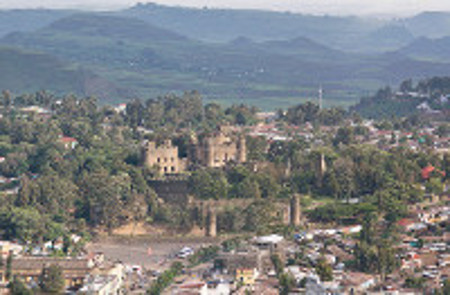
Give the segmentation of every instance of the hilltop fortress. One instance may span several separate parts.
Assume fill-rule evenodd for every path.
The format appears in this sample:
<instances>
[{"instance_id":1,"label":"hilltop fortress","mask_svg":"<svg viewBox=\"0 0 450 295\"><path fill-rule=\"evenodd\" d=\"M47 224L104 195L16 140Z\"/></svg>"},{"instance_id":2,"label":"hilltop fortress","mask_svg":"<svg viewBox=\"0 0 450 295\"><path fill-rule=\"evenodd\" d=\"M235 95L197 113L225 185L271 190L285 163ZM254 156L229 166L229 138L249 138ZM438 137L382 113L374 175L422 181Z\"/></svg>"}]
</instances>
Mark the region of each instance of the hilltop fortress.
<instances>
[{"instance_id":1,"label":"hilltop fortress","mask_svg":"<svg viewBox=\"0 0 450 295\"><path fill-rule=\"evenodd\" d=\"M195 135L191 137L190 145L188 149L187 158L180 158L179 155L178 147L172 144L171 140L165 140L162 144L158 145L153 141L147 142L145 146L145 164L149 167L159 167L160 175L177 174L184 172L191 166L201 166L213 168L219 168L225 166L228 162L241 163L245 163L247 159L246 143L245 136L241 134L239 135L233 133L225 128L221 127L217 131L207 134L199 141Z\"/></svg>"}]
</instances>

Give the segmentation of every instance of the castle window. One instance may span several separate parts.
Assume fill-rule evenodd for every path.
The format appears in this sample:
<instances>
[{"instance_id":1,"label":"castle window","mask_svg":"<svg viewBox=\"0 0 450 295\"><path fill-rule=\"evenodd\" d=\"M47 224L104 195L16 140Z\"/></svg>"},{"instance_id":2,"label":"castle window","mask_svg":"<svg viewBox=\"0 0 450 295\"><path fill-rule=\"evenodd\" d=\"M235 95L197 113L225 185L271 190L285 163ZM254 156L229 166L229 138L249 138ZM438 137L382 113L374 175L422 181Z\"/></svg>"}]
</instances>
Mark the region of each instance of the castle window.
<instances>
[{"instance_id":1,"label":"castle window","mask_svg":"<svg viewBox=\"0 0 450 295\"><path fill-rule=\"evenodd\" d=\"M172 173L173 172L175 172L175 167L173 165L171 168Z\"/></svg>"},{"instance_id":2,"label":"castle window","mask_svg":"<svg viewBox=\"0 0 450 295\"><path fill-rule=\"evenodd\" d=\"M168 172L168 168L166 167L164 167L164 172L167 173Z\"/></svg>"},{"instance_id":3,"label":"castle window","mask_svg":"<svg viewBox=\"0 0 450 295\"><path fill-rule=\"evenodd\" d=\"M171 157L171 162L174 162L174 157Z\"/></svg>"},{"instance_id":4,"label":"castle window","mask_svg":"<svg viewBox=\"0 0 450 295\"><path fill-rule=\"evenodd\" d=\"M161 159L159 157L158 156L157 161L159 164Z\"/></svg>"}]
</instances>

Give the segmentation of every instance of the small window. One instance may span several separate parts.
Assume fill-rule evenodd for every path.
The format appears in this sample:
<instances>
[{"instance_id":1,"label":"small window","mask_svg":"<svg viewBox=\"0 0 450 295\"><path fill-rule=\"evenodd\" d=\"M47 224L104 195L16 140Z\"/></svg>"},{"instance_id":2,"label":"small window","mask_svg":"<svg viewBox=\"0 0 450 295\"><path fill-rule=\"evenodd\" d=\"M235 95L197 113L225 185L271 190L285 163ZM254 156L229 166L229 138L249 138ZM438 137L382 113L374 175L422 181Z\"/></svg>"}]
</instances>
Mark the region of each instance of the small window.
<instances>
[{"instance_id":1,"label":"small window","mask_svg":"<svg viewBox=\"0 0 450 295\"><path fill-rule=\"evenodd\" d=\"M175 159L173 158L175 157L171 157L171 162L173 163Z\"/></svg>"},{"instance_id":2,"label":"small window","mask_svg":"<svg viewBox=\"0 0 450 295\"><path fill-rule=\"evenodd\" d=\"M159 164L161 160L158 156L157 161Z\"/></svg>"},{"instance_id":3,"label":"small window","mask_svg":"<svg viewBox=\"0 0 450 295\"><path fill-rule=\"evenodd\" d=\"M167 167L164 167L164 172L166 173L168 171Z\"/></svg>"},{"instance_id":4,"label":"small window","mask_svg":"<svg viewBox=\"0 0 450 295\"><path fill-rule=\"evenodd\" d=\"M175 172L175 167L173 165L171 168L172 173L173 172Z\"/></svg>"},{"instance_id":5,"label":"small window","mask_svg":"<svg viewBox=\"0 0 450 295\"><path fill-rule=\"evenodd\" d=\"M164 158L164 162L167 162L168 159L166 158Z\"/></svg>"}]
</instances>

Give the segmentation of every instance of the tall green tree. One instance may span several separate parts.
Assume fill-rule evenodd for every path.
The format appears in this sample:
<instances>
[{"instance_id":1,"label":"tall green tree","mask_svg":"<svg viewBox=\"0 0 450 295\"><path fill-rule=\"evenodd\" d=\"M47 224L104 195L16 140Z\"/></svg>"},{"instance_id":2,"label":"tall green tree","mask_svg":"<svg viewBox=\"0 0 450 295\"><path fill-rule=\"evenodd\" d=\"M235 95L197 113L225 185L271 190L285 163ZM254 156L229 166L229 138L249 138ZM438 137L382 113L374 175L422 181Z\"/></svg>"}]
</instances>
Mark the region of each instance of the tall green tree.
<instances>
[{"instance_id":1,"label":"tall green tree","mask_svg":"<svg viewBox=\"0 0 450 295\"><path fill-rule=\"evenodd\" d=\"M47 293L56 294L62 294L65 288L65 283L63 273L61 267L57 265L51 265L48 267L44 267L40 276L39 280L39 284L42 291Z\"/></svg>"},{"instance_id":2,"label":"tall green tree","mask_svg":"<svg viewBox=\"0 0 450 295\"><path fill-rule=\"evenodd\" d=\"M320 258L317 262L315 269L321 280L322 281L331 281L333 278L333 271L331 265L327 263L325 259L324 258Z\"/></svg>"},{"instance_id":3,"label":"tall green tree","mask_svg":"<svg viewBox=\"0 0 450 295\"><path fill-rule=\"evenodd\" d=\"M9 290L11 295L32 295L33 293L19 278L15 277L8 285Z\"/></svg>"}]
</instances>

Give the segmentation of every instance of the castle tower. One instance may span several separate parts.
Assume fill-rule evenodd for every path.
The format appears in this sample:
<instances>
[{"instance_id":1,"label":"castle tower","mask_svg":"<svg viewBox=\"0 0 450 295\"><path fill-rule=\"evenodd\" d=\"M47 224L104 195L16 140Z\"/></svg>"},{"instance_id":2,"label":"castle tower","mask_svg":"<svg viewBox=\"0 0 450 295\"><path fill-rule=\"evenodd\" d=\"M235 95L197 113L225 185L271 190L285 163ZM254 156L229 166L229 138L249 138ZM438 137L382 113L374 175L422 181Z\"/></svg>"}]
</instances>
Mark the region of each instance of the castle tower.
<instances>
[{"instance_id":1,"label":"castle tower","mask_svg":"<svg viewBox=\"0 0 450 295\"><path fill-rule=\"evenodd\" d=\"M246 135L242 134L239 136L238 147L238 155L237 159L239 163L244 163L247 161L246 142L245 136Z\"/></svg>"},{"instance_id":2,"label":"castle tower","mask_svg":"<svg viewBox=\"0 0 450 295\"><path fill-rule=\"evenodd\" d=\"M172 144L171 140L165 140L162 145L157 146L155 142L148 142L145 151L145 164L149 167L158 167L161 175L171 174L175 174L180 172L184 170L185 166L181 161L178 156L178 147L173 145Z\"/></svg>"},{"instance_id":3,"label":"castle tower","mask_svg":"<svg viewBox=\"0 0 450 295\"><path fill-rule=\"evenodd\" d=\"M291 225L295 226L299 226L301 222L301 217L300 204L299 195L295 194L294 194L291 199L290 210L291 216L290 221Z\"/></svg>"},{"instance_id":4,"label":"castle tower","mask_svg":"<svg viewBox=\"0 0 450 295\"><path fill-rule=\"evenodd\" d=\"M206 141L205 152L205 157L207 162L206 165L208 167L213 167L214 163L214 145L211 138Z\"/></svg>"},{"instance_id":5,"label":"castle tower","mask_svg":"<svg viewBox=\"0 0 450 295\"><path fill-rule=\"evenodd\" d=\"M201 149L199 147L198 149L199 142L197 136L195 132L191 130L189 135L190 139L189 140L189 144L187 152L188 158L188 165L193 165L198 164L198 163L201 158L199 153Z\"/></svg>"},{"instance_id":6,"label":"castle tower","mask_svg":"<svg viewBox=\"0 0 450 295\"><path fill-rule=\"evenodd\" d=\"M323 153L321 153L316 163L316 176L317 186L322 187L322 184L323 178L326 172L327 168L325 157Z\"/></svg>"},{"instance_id":7,"label":"castle tower","mask_svg":"<svg viewBox=\"0 0 450 295\"><path fill-rule=\"evenodd\" d=\"M209 237L216 237L217 235L217 215L215 211L215 210L210 207L209 207L208 211L207 226L206 231L206 235Z\"/></svg>"}]
</instances>

